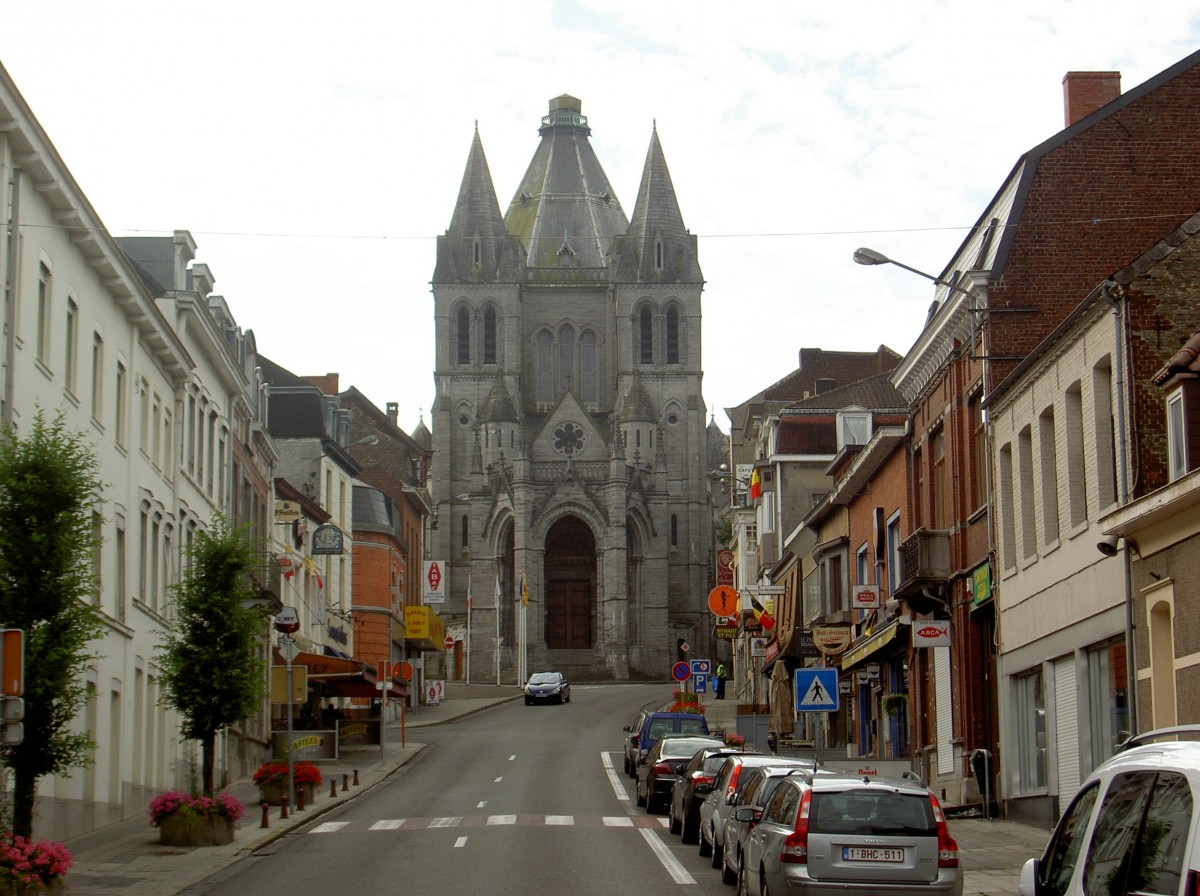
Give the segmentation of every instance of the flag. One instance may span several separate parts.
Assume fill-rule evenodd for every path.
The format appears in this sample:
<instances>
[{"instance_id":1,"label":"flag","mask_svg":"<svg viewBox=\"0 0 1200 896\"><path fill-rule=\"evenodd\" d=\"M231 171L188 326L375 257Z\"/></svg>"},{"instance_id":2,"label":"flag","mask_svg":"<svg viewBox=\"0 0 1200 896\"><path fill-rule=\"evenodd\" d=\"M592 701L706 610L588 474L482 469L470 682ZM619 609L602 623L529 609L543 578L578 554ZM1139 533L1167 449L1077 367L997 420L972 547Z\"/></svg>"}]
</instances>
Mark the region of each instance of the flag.
<instances>
[{"instance_id":1,"label":"flag","mask_svg":"<svg viewBox=\"0 0 1200 896\"><path fill-rule=\"evenodd\" d=\"M762 494L761 481L758 469L756 467L751 474L749 495L752 500L756 500L760 499Z\"/></svg>"},{"instance_id":2,"label":"flag","mask_svg":"<svg viewBox=\"0 0 1200 896\"><path fill-rule=\"evenodd\" d=\"M752 609L764 632L768 632L772 630L775 624L773 617L753 593L750 596Z\"/></svg>"},{"instance_id":3,"label":"flag","mask_svg":"<svg viewBox=\"0 0 1200 896\"><path fill-rule=\"evenodd\" d=\"M523 570L520 577L520 589L522 607L527 606L529 598L528 585L526 575Z\"/></svg>"},{"instance_id":4,"label":"flag","mask_svg":"<svg viewBox=\"0 0 1200 896\"><path fill-rule=\"evenodd\" d=\"M495 584L495 605L498 610L500 608L502 599L502 588L499 574L497 574Z\"/></svg>"},{"instance_id":5,"label":"flag","mask_svg":"<svg viewBox=\"0 0 1200 896\"><path fill-rule=\"evenodd\" d=\"M466 599L467 609L470 610L473 604L472 591L472 584L471 575L469 572L468 577L468 582Z\"/></svg>"}]
</instances>

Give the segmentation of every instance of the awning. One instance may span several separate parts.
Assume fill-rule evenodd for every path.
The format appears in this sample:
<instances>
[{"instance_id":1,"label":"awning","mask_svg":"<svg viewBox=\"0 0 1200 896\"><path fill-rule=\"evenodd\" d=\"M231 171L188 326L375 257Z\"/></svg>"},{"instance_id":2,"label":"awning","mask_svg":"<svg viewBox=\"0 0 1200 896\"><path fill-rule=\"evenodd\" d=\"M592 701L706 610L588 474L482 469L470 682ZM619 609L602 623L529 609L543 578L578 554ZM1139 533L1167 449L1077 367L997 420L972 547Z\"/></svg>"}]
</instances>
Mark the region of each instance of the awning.
<instances>
[{"instance_id":1,"label":"awning","mask_svg":"<svg viewBox=\"0 0 1200 896\"><path fill-rule=\"evenodd\" d=\"M405 632L406 646L409 650L422 651L445 651L445 625L438 615L430 606L407 606L405 610Z\"/></svg>"},{"instance_id":2,"label":"awning","mask_svg":"<svg viewBox=\"0 0 1200 896\"><path fill-rule=\"evenodd\" d=\"M815 657L819 655L813 643L811 631L798 629L793 629L785 644L781 644L774 636L768 643L761 670L762 674L769 677L777 663L782 662L786 670L789 674L797 668L803 667L807 658Z\"/></svg>"},{"instance_id":3,"label":"awning","mask_svg":"<svg viewBox=\"0 0 1200 896\"><path fill-rule=\"evenodd\" d=\"M292 665L305 666L310 683L319 686L322 696L357 697L370 698L379 696L381 692L376 688L377 676L375 669L357 660L304 652L298 652ZM404 698L408 692L405 683L392 680L387 695L396 698ZM275 660L277 664L285 664L285 660L276 647Z\"/></svg>"},{"instance_id":4,"label":"awning","mask_svg":"<svg viewBox=\"0 0 1200 896\"><path fill-rule=\"evenodd\" d=\"M900 629L899 621L894 619L864 639L859 640L843 653L841 663L841 668L846 671L870 656L891 642L898 636Z\"/></svg>"}]
</instances>

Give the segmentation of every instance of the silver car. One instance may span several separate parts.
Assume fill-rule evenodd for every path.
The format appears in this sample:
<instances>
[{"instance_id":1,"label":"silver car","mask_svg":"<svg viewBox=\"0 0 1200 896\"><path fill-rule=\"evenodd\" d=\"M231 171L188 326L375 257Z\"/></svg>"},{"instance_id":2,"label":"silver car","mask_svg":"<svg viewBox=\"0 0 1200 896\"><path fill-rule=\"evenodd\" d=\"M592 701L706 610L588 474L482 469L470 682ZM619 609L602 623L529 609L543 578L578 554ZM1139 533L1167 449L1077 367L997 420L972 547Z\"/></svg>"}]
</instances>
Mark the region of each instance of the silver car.
<instances>
[{"instance_id":1,"label":"silver car","mask_svg":"<svg viewBox=\"0 0 1200 896\"><path fill-rule=\"evenodd\" d=\"M763 809L781 780L786 777L810 772L811 764L799 765L792 763L788 765L774 765L751 769L745 776L744 785L735 796L729 813L724 823L721 853L722 882L733 885L737 880L742 858L744 840L757 820L739 820L732 811L743 806L758 810L756 815L760 816Z\"/></svg>"},{"instance_id":2,"label":"silver car","mask_svg":"<svg viewBox=\"0 0 1200 896\"><path fill-rule=\"evenodd\" d=\"M729 757L719 771L715 785L700 807L700 825L699 856L711 857L712 867L720 868L723 857L723 837L725 821L736 804L737 797L745 783L745 774L748 769L770 765L793 765L810 769L814 766L811 760L793 759L765 754L744 754Z\"/></svg>"},{"instance_id":3,"label":"silver car","mask_svg":"<svg viewBox=\"0 0 1200 896\"><path fill-rule=\"evenodd\" d=\"M857 892L874 896L911 896L916 893L961 896L963 885L957 843L950 834L937 797L914 777L894 779L833 775L803 775L781 780L746 840L738 880L741 894L843 894ZM739 820L752 821L757 809L740 806L734 813Z\"/></svg>"}]
</instances>

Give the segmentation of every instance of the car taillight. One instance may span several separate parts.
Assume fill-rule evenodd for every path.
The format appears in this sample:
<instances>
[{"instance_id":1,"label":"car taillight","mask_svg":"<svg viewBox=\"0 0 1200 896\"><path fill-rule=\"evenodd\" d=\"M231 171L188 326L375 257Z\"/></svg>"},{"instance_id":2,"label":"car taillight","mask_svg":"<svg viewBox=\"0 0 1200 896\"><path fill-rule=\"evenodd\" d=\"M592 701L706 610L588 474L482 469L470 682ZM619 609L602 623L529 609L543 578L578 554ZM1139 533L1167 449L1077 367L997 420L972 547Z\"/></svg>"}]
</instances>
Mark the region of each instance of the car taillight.
<instances>
[{"instance_id":1,"label":"car taillight","mask_svg":"<svg viewBox=\"0 0 1200 896\"><path fill-rule=\"evenodd\" d=\"M1186 880L1186 884L1183 892L1183 896L1200 896L1200 871L1194 870L1189 870Z\"/></svg>"},{"instance_id":2,"label":"car taillight","mask_svg":"<svg viewBox=\"0 0 1200 896\"><path fill-rule=\"evenodd\" d=\"M715 778L713 776L705 774L701 772L694 772L692 777L693 785L697 787L702 786L712 787L715 782Z\"/></svg>"},{"instance_id":3,"label":"car taillight","mask_svg":"<svg viewBox=\"0 0 1200 896\"><path fill-rule=\"evenodd\" d=\"M936 796L929 794L937 827L938 845L938 868L955 868L959 867L958 845L949 833L944 814Z\"/></svg>"},{"instance_id":4,"label":"car taillight","mask_svg":"<svg viewBox=\"0 0 1200 896\"><path fill-rule=\"evenodd\" d=\"M801 799L794 831L786 837L780 856L780 862L786 864L807 864L807 842L811 796L811 791L805 791Z\"/></svg>"},{"instance_id":5,"label":"car taillight","mask_svg":"<svg viewBox=\"0 0 1200 896\"><path fill-rule=\"evenodd\" d=\"M734 794L736 790L738 780L742 766L738 764L731 772L730 778L727 787L725 798L727 803Z\"/></svg>"},{"instance_id":6,"label":"car taillight","mask_svg":"<svg viewBox=\"0 0 1200 896\"><path fill-rule=\"evenodd\" d=\"M672 767L669 763L664 761L656 764L653 768L654 773L658 775L668 775L673 773Z\"/></svg>"}]
</instances>

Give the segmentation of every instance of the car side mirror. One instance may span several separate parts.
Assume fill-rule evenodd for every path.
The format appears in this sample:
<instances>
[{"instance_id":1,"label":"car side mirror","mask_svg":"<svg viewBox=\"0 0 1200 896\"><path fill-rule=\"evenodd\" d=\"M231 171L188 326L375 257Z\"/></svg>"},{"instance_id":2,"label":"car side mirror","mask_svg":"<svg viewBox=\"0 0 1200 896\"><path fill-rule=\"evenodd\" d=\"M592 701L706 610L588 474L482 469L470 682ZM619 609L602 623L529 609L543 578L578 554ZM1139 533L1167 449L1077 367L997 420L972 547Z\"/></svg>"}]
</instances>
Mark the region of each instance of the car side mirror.
<instances>
[{"instance_id":1,"label":"car side mirror","mask_svg":"<svg viewBox=\"0 0 1200 896\"><path fill-rule=\"evenodd\" d=\"M621 729L625 732L629 732L632 731L632 727L630 725L626 725Z\"/></svg>"},{"instance_id":2,"label":"car side mirror","mask_svg":"<svg viewBox=\"0 0 1200 896\"><path fill-rule=\"evenodd\" d=\"M636 734L630 738L631 745L635 747L639 746L640 736Z\"/></svg>"},{"instance_id":3,"label":"car side mirror","mask_svg":"<svg viewBox=\"0 0 1200 896\"><path fill-rule=\"evenodd\" d=\"M1040 896L1042 889L1038 880L1038 871L1039 861L1035 857L1026 861L1021 871L1018 884L1018 896Z\"/></svg>"},{"instance_id":4,"label":"car side mirror","mask_svg":"<svg viewBox=\"0 0 1200 896\"><path fill-rule=\"evenodd\" d=\"M740 807L734 810L733 816L737 821L745 823L753 822L757 820L757 810L752 807Z\"/></svg>"}]
</instances>

